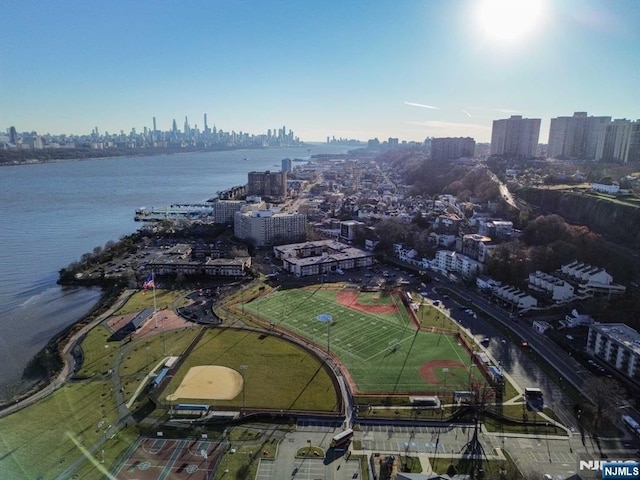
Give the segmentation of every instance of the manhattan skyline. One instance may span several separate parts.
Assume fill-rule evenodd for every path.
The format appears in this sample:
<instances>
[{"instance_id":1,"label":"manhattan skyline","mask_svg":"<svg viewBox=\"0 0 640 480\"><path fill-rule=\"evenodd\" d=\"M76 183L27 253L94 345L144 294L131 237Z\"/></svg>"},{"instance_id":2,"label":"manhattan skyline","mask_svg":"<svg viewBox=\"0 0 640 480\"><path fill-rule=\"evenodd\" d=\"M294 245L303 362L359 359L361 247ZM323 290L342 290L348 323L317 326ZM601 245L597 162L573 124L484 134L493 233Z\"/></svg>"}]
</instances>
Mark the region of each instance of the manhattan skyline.
<instances>
[{"instance_id":1,"label":"manhattan skyline","mask_svg":"<svg viewBox=\"0 0 640 480\"><path fill-rule=\"evenodd\" d=\"M202 115L207 112L209 125L237 131L260 132L287 123L303 141L325 141L328 136L360 139L396 137L421 142L425 137L470 136L481 142L490 142L492 121L515 114L541 119L540 142L547 143L550 118L572 115L576 111L634 120L640 117L640 4L632 0L609 2L590 0L521 0L515 10L502 0L472 1L320 2L135 2L112 1L106 4L72 1L59 3L4 1L6 13L0 20L0 72L0 129L14 125L18 131L33 130L39 133L88 135L97 126L101 132L151 128L155 116L158 130L170 131L172 120L187 117L202 130ZM498 13L490 11L497 1Z\"/></svg>"}]
</instances>

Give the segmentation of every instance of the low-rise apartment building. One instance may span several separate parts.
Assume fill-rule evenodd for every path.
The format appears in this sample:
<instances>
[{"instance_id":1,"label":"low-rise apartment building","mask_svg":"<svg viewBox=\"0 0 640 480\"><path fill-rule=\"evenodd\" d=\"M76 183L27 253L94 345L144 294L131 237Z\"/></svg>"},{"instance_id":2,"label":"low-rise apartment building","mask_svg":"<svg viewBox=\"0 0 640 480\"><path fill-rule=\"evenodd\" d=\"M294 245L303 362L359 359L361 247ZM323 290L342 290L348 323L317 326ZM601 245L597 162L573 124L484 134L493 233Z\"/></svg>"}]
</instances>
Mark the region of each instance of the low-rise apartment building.
<instances>
[{"instance_id":1,"label":"low-rise apartment building","mask_svg":"<svg viewBox=\"0 0 640 480\"><path fill-rule=\"evenodd\" d=\"M636 381L640 381L640 335L637 331L625 324L621 323L611 323L609 324L594 324L590 326L587 344L587 351L605 362L627 377Z\"/></svg>"},{"instance_id":2,"label":"low-rise apartment building","mask_svg":"<svg viewBox=\"0 0 640 480\"><path fill-rule=\"evenodd\" d=\"M273 248L274 257L282 261L284 270L299 277L327 273L338 272L356 268L367 267L373 264L373 254L369 252L332 240L323 240L319 241L308 242L277 246Z\"/></svg>"}]
</instances>

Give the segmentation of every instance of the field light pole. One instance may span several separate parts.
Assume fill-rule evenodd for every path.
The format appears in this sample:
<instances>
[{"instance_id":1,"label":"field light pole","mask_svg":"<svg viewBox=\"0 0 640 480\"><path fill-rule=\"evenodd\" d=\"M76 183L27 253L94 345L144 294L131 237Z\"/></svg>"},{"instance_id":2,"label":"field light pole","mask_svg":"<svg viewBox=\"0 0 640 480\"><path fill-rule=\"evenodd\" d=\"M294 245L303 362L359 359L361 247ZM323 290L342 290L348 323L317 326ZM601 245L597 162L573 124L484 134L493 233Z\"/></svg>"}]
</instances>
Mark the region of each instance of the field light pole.
<instances>
[{"instance_id":1,"label":"field light pole","mask_svg":"<svg viewBox=\"0 0 640 480\"><path fill-rule=\"evenodd\" d=\"M248 367L249 366L244 364L239 366L240 369L243 381L242 390L243 402L242 407L244 410L245 406L245 371Z\"/></svg>"},{"instance_id":2,"label":"field light pole","mask_svg":"<svg viewBox=\"0 0 640 480\"><path fill-rule=\"evenodd\" d=\"M444 401L445 400L446 392L447 377L448 375L449 369L445 367L445 368L441 369L444 375L444 384L443 391L442 395ZM445 404L444 402L441 406L441 420L442 420L444 413L445 408Z\"/></svg>"}]
</instances>

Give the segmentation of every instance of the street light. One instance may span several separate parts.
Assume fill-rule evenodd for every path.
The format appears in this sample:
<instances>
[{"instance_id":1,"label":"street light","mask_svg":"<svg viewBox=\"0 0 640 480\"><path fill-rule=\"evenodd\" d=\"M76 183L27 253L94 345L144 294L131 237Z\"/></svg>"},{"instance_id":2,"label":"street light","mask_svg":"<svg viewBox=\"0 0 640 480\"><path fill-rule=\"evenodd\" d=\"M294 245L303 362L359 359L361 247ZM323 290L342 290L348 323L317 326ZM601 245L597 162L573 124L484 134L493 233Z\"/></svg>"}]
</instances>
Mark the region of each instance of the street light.
<instances>
[{"instance_id":1,"label":"street light","mask_svg":"<svg viewBox=\"0 0 640 480\"><path fill-rule=\"evenodd\" d=\"M242 387L242 392L243 402L242 407L244 410L245 406L245 371L248 367L249 366L244 364L239 366L241 373L243 382Z\"/></svg>"}]
</instances>

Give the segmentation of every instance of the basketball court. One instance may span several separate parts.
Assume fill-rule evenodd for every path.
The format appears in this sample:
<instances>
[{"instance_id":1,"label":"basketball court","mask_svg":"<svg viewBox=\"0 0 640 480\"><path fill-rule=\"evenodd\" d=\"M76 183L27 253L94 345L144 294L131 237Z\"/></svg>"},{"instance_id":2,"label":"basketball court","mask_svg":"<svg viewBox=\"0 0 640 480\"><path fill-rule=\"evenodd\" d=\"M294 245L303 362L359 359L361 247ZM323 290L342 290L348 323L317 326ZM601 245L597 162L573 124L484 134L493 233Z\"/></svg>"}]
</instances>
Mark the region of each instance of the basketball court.
<instances>
[{"instance_id":1,"label":"basketball court","mask_svg":"<svg viewBox=\"0 0 640 480\"><path fill-rule=\"evenodd\" d=\"M213 478L217 461L224 452L219 442L203 439L199 440L187 439L181 440L143 437L138 439L121 465L112 474L119 480L160 480L173 478L207 480Z\"/></svg>"}]
</instances>

